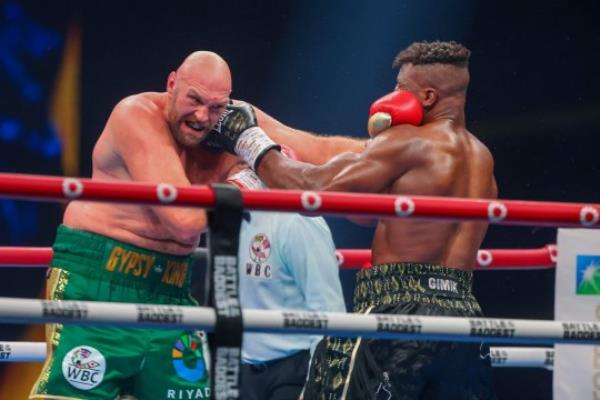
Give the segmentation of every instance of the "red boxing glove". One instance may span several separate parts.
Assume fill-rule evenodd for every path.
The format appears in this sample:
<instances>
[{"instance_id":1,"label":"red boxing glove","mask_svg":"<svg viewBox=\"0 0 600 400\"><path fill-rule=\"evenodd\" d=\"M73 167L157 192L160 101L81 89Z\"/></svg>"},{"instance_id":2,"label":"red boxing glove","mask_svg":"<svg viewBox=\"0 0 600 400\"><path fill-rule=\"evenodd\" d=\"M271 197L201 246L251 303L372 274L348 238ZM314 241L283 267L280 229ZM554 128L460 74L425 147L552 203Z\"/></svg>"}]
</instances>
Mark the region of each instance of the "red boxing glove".
<instances>
[{"instance_id":1,"label":"red boxing glove","mask_svg":"<svg viewBox=\"0 0 600 400\"><path fill-rule=\"evenodd\" d=\"M382 97L374 102L370 107L368 125L368 132L370 137L374 137L382 131L398 124L409 124L417 126L421 124L423 117L423 109L415 96L410 92L402 90L397 90Z\"/></svg>"}]
</instances>

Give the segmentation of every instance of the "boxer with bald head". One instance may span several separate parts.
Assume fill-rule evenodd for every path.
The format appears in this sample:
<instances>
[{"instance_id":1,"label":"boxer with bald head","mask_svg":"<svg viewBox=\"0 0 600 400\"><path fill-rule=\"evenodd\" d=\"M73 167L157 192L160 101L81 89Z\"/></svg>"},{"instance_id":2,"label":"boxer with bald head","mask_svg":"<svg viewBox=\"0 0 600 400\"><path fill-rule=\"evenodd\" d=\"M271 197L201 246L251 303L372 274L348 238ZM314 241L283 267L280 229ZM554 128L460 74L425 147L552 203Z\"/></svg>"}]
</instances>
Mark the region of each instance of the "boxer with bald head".
<instances>
[{"instance_id":1,"label":"boxer with bald head","mask_svg":"<svg viewBox=\"0 0 600 400\"><path fill-rule=\"evenodd\" d=\"M226 148L248 160L268 187L337 191L485 198L495 198L497 193L491 152L465 126L465 105L469 76L468 65L470 50L455 42L418 42L397 54L394 65L399 68L395 92L374 103L369 127L372 139L361 154L342 154L321 166L293 162L281 155L256 125L249 107L242 105L229 107L230 114L217 125L217 136ZM372 268L359 272L354 305L355 312L478 317L483 314L471 291L472 270L476 264L476 255L488 226L482 222L433 222L389 218L379 220L372 245ZM351 340L331 338L324 341L315 359L305 399L493 399L489 359L480 345L415 341ZM246 123L233 126L230 121L231 116L244 114Z\"/></svg>"},{"instance_id":2,"label":"boxer with bald head","mask_svg":"<svg viewBox=\"0 0 600 400\"><path fill-rule=\"evenodd\" d=\"M62 225L58 228L48 282L48 298L54 300L82 300L191 305L197 304L189 294L190 268L189 254L195 249L206 223L205 211L197 209L73 201L66 209ZM214 52L198 51L189 55L176 70L169 74L165 92L146 92L126 97L115 106L93 150L92 179L165 183L187 185L218 180L225 175L222 165L237 159L230 155L217 157L208 153L199 145L225 109L231 92L231 74L227 63ZM161 330L149 331L130 329L48 325L47 336L49 353L44 368L30 395L31 399L116 399L127 387L127 392L138 398L175 398L188 389L206 398L210 396L204 335L198 332ZM172 350L176 348L182 364L173 363ZM154 318L150 312L140 318Z\"/></svg>"},{"instance_id":3,"label":"boxer with bald head","mask_svg":"<svg viewBox=\"0 0 600 400\"><path fill-rule=\"evenodd\" d=\"M189 256L196 247L208 220L203 209L74 201L66 209L62 226L58 228L48 282L48 298L54 300L82 300L189 305L196 305L189 292L190 274ZM92 179L162 183L184 186L224 181L228 172L239 159L231 154L209 152L201 143L230 102L232 80L229 66L218 54L199 50L189 55L176 70L169 74L165 92L146 92L126 97L115 106L94 148L92 158ZM114 399L125 390L139 399L178 399L193 393L194 398L210 398L204 334L189 331L101 328L54 324L48 325L47 336L49 353L43 370L30 395L34 399ZM313 135L290 129L262 112L265 129L281 142L289 141L293 148L304 141L304 146L311 146ZM352 149L353 140L329 138L322 141L334 141L329 154ZM140 313L140 320L161 318L148 310ZM319 158L308 158L313 162L322 162L327 155L320 151Z\"/></svg>"}]
</instances>

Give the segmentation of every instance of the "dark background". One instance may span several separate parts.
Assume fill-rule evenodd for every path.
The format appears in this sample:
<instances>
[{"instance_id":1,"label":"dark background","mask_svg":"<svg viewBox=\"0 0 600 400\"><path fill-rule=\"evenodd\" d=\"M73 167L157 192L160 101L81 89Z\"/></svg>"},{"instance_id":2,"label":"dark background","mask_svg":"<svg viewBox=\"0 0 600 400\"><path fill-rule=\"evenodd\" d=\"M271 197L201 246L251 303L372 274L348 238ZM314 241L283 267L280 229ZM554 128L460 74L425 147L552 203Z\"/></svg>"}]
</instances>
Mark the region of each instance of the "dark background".
<instances>
[{"instance_id":1,"label":"dark background","mask_svg":"<svg viewBox=\"0 0 600 400\"><path fill-rule=\"evenodd\" d=\"M600 203L598 188L600 115L598 57L600 45L599 6L593 1L566 2L434 1L344 1L169 2L165 3L110 1L95 5L65 2L0 1L0 171L61 175L60 146L51 123L47 122L47 99L62 50L66 28L75 21L82 29L81 95L81 176L90 176L91 149L116 101L132 93L164 90L167 75L190 52L201 49L216 51L229 62L234 78L234 97L253 103L288 125L318 133L365 136L366 116L370 102L393 89L397 72L390 67L395 54L415 40L458 40L471 49L471 84L466 108L468 127L490 148L495 157L500 198ZM487 316L541 319L553 319L554 271L477 272L474 287ZM2 245L50 245L62 211L59 204L0 201L0 237ZM548 371L529 369L494 369L500 399L551 399L552 376ZM483 248L537 248L556 241L556 229L491 226ZM0 270L0 296L38 297L45 272L13 268ZM328 219L339 248L369 247L372 231L339 219ZM0 339L18 339L20 327L2 325ZM347 295L352 291L353 273L341 272Z\"/></svg>"}]
</instances>

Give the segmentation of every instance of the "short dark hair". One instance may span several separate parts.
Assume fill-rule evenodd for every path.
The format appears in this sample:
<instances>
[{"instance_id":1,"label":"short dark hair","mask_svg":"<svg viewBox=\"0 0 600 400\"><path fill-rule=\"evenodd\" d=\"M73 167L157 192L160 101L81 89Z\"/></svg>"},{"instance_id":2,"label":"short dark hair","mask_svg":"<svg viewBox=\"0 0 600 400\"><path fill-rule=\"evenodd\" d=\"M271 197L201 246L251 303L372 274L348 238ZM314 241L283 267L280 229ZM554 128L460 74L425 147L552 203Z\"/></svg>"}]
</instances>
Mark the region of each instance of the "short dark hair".
<instances>
[{"instance_id":1,"label":"short dark hair","mask_svg":"<svg viewBox=\"0 0 600 400\"><path fill-rule=\"evenodd\" d=\"M445 42L439 41L429 42L423 41L413 43L405 49L399 52L394 61L393 66L399 68L406 64L422 65L439 63L444 64L450 64L459 67L467 67L471 51L461 44L454 41Z\"/></svg>"}]
</instances>

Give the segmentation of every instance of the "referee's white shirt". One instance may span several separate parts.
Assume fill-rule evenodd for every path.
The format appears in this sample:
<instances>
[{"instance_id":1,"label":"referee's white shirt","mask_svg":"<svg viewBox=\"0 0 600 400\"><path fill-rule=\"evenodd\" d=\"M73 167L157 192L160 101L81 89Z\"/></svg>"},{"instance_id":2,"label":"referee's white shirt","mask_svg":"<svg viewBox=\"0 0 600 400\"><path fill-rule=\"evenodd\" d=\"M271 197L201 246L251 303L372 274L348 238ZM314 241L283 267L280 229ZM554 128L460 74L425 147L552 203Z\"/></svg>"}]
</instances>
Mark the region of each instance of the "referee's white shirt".
<instances>
[{"instance_id":1,"label":"referee's white shirt","mask_svg":"<svg viewBox=\"0 0 600 400\"><path fill-rule=\"evenodd\" d=\"M283 310L287 309L317 311L346 312L339 276L339 269L335 256L335 249L329 228L322 217L308 217L295 213L250 212L250 222L243 220L241 229L239 248L239 266L241 304L243 308ZM288 356L300 351L309 349L312 353L321 336L253 333L244 333L243 339L242 358L244 363L256 364Z\"/></svg>"}]
</instances>

